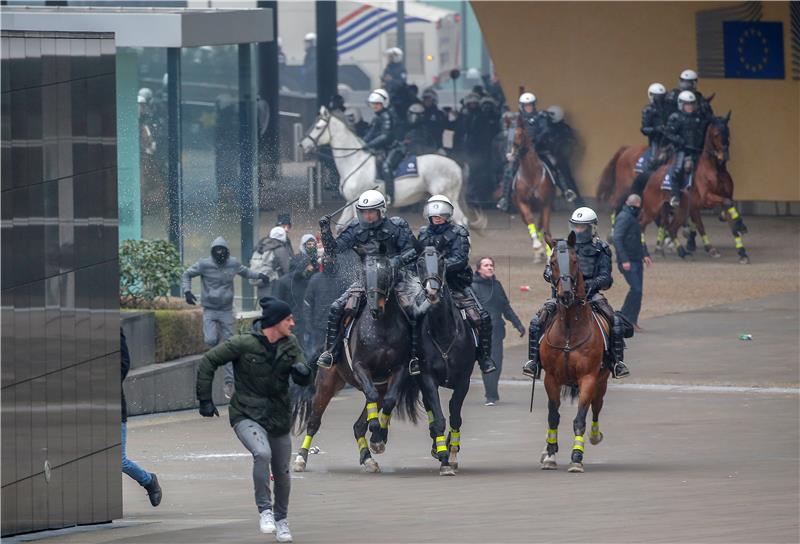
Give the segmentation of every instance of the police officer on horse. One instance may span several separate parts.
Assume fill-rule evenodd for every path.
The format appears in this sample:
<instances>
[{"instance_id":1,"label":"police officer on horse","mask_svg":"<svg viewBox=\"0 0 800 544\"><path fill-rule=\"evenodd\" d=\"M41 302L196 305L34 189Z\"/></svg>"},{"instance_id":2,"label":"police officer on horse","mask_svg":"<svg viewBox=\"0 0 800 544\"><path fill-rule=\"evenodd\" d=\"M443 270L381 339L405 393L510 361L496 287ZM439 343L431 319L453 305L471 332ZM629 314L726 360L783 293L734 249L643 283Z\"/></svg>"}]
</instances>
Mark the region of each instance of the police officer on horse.
<instances>
[{"instance_id":1,"label":"police officer on horse","mask_svg":"<svg viewBox=\"0 0 800 544\"><path fill-rule=\"evenodd\" d=\"M636 177L632 186L632 192L641 195L647 182L652 174L656 170L669 159L668 141L665 137L667 121L672 111L671 105L666 101L666 89L661 83L652 83L648 89L649 104L642 109L641 131L648 139L648 148L638 161L635 167Z\"/></svg>"},{"instance_id":2,"label":"police officer on horse","mask_svg":"<svg viewBox=\"0 0 800 544\"><path fill-rule=\"evenodd\" d=\"M339 236L334 238L330 228L331 216L325 216L320 221L321 235L326 254L332 256L353 249L363 258L368 255L382 255L390 258L392 268L401 269L416 260L413 234L408 224L404 219L397 217L386 218L386 201L382 193L375 190L368 190L361 194L356 205L358 218L349 223ZM355 318L359 311L364 297L364 287L358 279L344 294L331 305L327 327L325 351L318 357L317 364L323 368L330 368L339 356L338 349L341 344L342 323L346 319ZM407 281L401 277L395 287L395 292L400 303L411 321L412 331L416 330L413 314L410 310L412 302L411 297L407 295ZM418 338L412 333L412 359L409 367L418 366L417 353Z\"/></svg>"},{"instance_id":3,"label":"police officer on horse","mask_svg":"<svg viewBox=\"0 0 800 544\"><path fill-rule=\"evenodd\" d=\"M385 184L385 191L391 201L394 195L394 169L403 157L403 150L396 140L398 121L389 107L389 95L386 90L378 88L372 91L368 97L368 102L375 114L364 137L365 147L376 154L379 160L383 158L381 169Z\"/></svg>"},{"instance_id":4,"label":"police officer on horse","mask_svg":"<svg viewBox=\"0 0 800 544\"><path fill-rule=\"evenodd\" d=\"M443 195L435 195L429 198L424 209L424 214L430 224L420 228L418 239L420 246L433 246L443 256L446 272L445 277L457 308L463 311L479 338L478 355L478 363L484 375L498 370L491 356L492 334L491 317L478 300L471 286L473 273L469 265L470 243L468 229L452 222L453 206L449 199ZM419 368L411 369L412 374L419 373Z\"/></svg>"},{"instance_id":5,"label":"police officer on horse","mask_svg":"<svg viewBox=\"0 0 800 544\"><path fill-rule=\"evenodd\" d=\"M623 378L631 374L623 361L624 355L624 323L614 311L601 291L609 289L612 285L612 257L610 247L597 236L597 215L591 208L582 207L575 210L570 219L570 226L576 237L576 251L579 267L583 276L586 289L586 300L591 303L593 310L603 315L611 325L611 336L610 340L614 362L610 369L614 378ZM523 367L523 373L528 376L538 378L541 371L541 363L539 357L539 344L550 319L556 311L556 298L550 298L545 303L541 310L531 319L529 331L529 359ZM543 278L552 285L552 271L549 263L545 268Z\"/></svg>"},{"instance_id":6,"label":"police officer on horse","mask_svg":"<svg viewBox=\"0 0 800 544\"><path fill-rule=\"evenodd\" d=\"M710 104L710 100L705 98L697 88L698 80L698 74L693 70L687 69L680 73L678 86L670 92L666 99L668 104L670 104L672 112L680 109L679 98L681 93L685 91L690 91L695 95L696 103L696 110L706 124L713 118L713 111Z\"/></svg>"},{"instance_id":7,"label":"police officer on horse","mask_svg":"<svg viewBox=\"0 0 800 544\"><path fill-rule=\"evenodd\" d=\"M679 206L681 192L687 181L687 176L691 177L704 144L706 123L702 115L697 108L696 96L690 91L682 91L678 98L679 111L671 114L668 120L665 134L666 138L674 147L676 151L676 158L668 173L669 182L671 193L670 204L673 208Z\"/></svg>"}]
</instances>

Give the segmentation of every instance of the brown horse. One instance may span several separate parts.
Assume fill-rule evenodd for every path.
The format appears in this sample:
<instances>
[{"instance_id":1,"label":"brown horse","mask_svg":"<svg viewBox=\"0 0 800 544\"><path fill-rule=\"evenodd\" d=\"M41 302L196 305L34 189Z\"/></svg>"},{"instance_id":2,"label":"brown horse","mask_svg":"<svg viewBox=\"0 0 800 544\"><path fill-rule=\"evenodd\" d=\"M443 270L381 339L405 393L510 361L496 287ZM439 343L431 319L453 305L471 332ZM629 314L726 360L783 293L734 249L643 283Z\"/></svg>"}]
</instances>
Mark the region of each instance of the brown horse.
<instances>
[{"instance_id":1,"label":"brown horse","mask_svg":"<svg viewBox=\"0 0 800 544\"><path fill-rule=\"evenodd\" d=\"M740 236L748 231L733 201L733 181L726 167L728 156L730 111L727 116L713 118L706 130L703 152L699 157L692 184L688 191L688 213L690 224L688 251L694 251L695 228L699 231L706 251L712 257L720 257L719 253L706 234L701 215L702 210L721 206L720 219L728 222L742 264L750 262ZM615 213L628 195L635 176L634 165L648 147L643 146L626 146L619 149L603 171L598 187L598 200L607 202ZM647 190L659 200L664 201L659 189L667 168L662 166L649 180ZM668 219L662 207L654 216L662 219L658 237L658 247L662 244L664 237L663 227ZM680 225L676 225L671 234L674 238L675 232ZM615 219L612 212L612 225Z\"/></svg>"},{"instance_id":2,"label":"brown horse","mask_svg":"<svg viewBox=\"0 0 800 544\"><path fill-rule=\"evenodd\" d=\"M519 167L516 174L512 196L512 202L520 212L522 220L527 226L532 241L532 245L537 262L543 262L545 250L549 255L549 247L541 243L542 239L549 234L551 209L555 195L555 184L550 171L546 168L536 153L533 142L525 130L520 116L517 122L510 154L511 159L519 161ZM539 211L539 218L538 229L534 219L535 211Z\"/></svg>"},{"instance_id":3,"label":"brown horse","mask_svg":"<svg viewBox=\"0 0 800 544\"><path fill-rule=\"evenodd\" d=\"M595 317L587 299L583 276L578 265L575 249L575 235L573 231L566 240L547 241L552 250L550 261L553 279L556 290L557 311L550 325L546 328L541 342L540 357L545 374L544 384L548 397L548 429L545 448L540 459L542 470L555 470L557 466L555 456L558 449L557 431L560 419L559 409L563 390L565 394L569 393L572 399L578 397L578 412L573 422L574 440L568 472L583 472L584 438L586 427L586 417L590 404L592 409L592 425L589 438L592 444L599 444L603 437L599 429L599 417L610 371L602 365L604 350L604 336L608 336L608 324L603 320Z\"/></svg>"}]
</instances>

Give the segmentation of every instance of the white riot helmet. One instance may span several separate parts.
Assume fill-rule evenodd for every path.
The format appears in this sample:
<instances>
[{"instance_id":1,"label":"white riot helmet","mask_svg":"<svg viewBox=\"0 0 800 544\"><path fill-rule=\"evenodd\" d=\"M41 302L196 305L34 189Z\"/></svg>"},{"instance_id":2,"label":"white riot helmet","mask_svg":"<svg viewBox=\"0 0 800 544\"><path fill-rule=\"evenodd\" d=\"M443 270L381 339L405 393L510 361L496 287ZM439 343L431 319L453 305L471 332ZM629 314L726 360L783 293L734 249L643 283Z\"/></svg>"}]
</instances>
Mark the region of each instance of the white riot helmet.
<instances>
[{"instance_id":1,"label":"white riot helmet","mask_svg":"<svg viewBox=\"0 0 800 544\"><path fill-rule=\"evenodd\" d=\"M154 94L150 88L142 88L138 91L137 102L140 103L149 104L152 102Z\"/></svg>"},{"instance_id":2,"label":"white riot helmet","mask_svg":"<svg viewBox=\"0 0 800 544\"><path fill-rule=\"evenodd\" d=\"M692 91L696 89L698 79L698 75L695 71L690 69L687 69L680 73L679 84L679 88L682 90L690 90Z\"/></svg>"},{"instance_id":3,"label":"white riot helmet","mask_svg":"<svg viewBox=\"0 0 800 544\"><path fill-rule=\"evenodd\" d=\"M577 241L583 243L590 241L596 236L598 220L597 215L594 210L588 207L580 207L572 213L569 223L571 231L575 232ZM579 227L582 232L578 232L575 227ZM589 228L583 229L588 226Z\"/></svg>"},{"instance_id":4,"label":"white riot helmet","mask_svg":"<svg viewBox=\"0 0 800 544\"><path fill-rule=\"evenodd\" d=\"M678 96L678 101L677 103L679 111L682 111L683 106L686 104L696 104L696 98L693 92L687 90L681 92Z\"/></svg>"},{"instance_id":5,"label":"white riot helmet","mask_svg":"<svg viewBox=\"0 0 800 544\"><path fill-rule=\"evenodd\" d=\"M362 226L367 227L374 227L380 224L386 216L386 201L384 195L380 192L376 190L367 190L360 195L356 205L358 212L358 219ZM362 217L362 212L368 210L377 210L379 214L378 220L372 222L368 222Z\"/></svg>"},{"instance_id":6,"label":"white riot helmet","mask_svg":"<svg viewBox=\"0 0 800 544\"><path fill-rule=\"evenodd\" d=\"M648 99L651 104L658 99L663 99L666 94L666 88L660 83L652 83L648 88Z\"/></svg>"},{"instance_id":7,"label":"white riot helmet","mask_svg":"<svg viewBox=\"0 0 800 544\"><path fill-rule=\"evenodd\" d=\"M452 217L454 209L452 202L445 196L440 194L436 194L429 198L424 208L423 214L430 222L432 217L437 216L443 217L449 222Z\"/></svg>"},{"instance_id":8,"label":"white riot helmet","mask_svg":"<svg viewBox=\"0 0 800 544\"><path fill-rule=\"evenodd\" d=\"M560 106L554 105L547 108L547 111L551 118L554 123L558 123L564 120L564 110Z\"/></svg>"},{"instance_id":9,"label":"white riot helmet","mask_svg":"<svg viewBox=\"0 0 800 544\"><path fill-rule=\"evenodd\" d=\"M381 88L379 88L372 91L369 95L367 101L370 104L378 103L382 104L384 108L389 107L389 97L388 92Z\"/></svg>"},{"instance_id":10,"label":"white riot helmet","mask_svg":"<svg viewBox=\"0 0 800 544\"><path fill-rule=\"evenodd\" d=\"M385 51L385 53L391 62L402 62L403 58L403 52L400 48L396 47L391 47Z\"/></svg>"},{"instance_id":11,"label":"white riot helmet","mask_svg":"<svg viewBox=\"0 0 800 544\"><path fill-rule=\"evenodd\" d=\"M533 93L529 92L524 92L526 93L521 94L519 98L519 103L520 107L521 107L527 104L532 104L535 106L537 101L536 97Z\"/></svg>"},{"instance_id":12,"label":"white riot helmet","mask_svg":"<svg viewBox=\"0 0 800 544\"><path fill-rule=\"evenodd\" d=\"M429 87L424 90L422 94L422 100L430 99L434 105L438 103L438 96L437 92L433 89Z\"/></svg>"},{"instance_id":13,"label":"white riot helmet","mask_svg":"<svg viewBox=\"0 0 800 544\"><path fill-rule=\"evenodd\" d=\"M307 47L314 46L316 46L317 40L317 35L312 32L308 32L304 37L304 41Z\"/></svg>"}]
</instances>

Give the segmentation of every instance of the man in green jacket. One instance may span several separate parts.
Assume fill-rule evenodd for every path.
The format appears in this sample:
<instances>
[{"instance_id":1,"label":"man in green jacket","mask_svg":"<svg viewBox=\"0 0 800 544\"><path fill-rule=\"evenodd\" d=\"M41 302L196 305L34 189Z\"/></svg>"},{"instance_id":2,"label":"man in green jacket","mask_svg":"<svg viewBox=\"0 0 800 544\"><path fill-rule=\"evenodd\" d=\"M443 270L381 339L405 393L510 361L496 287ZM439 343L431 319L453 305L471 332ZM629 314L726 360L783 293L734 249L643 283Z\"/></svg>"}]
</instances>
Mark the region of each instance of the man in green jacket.
<instances>
[{"instance_id":1,"label":"man in green jacket","mask_svg":"<svg viewBox=\"0 0 800 544\"><path fill-rule=\"evenodd\" d=\"M215 370L230 360L234 364L235 391L229 404L229 419L236 435L254 457L253 476L256 502L260 517L260 529L262 533L275 533L279 542L292 542L287 516L290 487L289 465L291 454L290 428L291 412L289 393L289 378L302 387L311 382L311 368L304 362L303 353L292 331L294 321L289 305L272 297L265 297L260 300L263 315L254 322L253 330L249 334L236 335L206 353L199 366L196 389L200 414L206 418L219 414L212 400L212 384ZM274 480L275 505L273 510L269 486L270 467Z\"/></svg>"}]
</instances>

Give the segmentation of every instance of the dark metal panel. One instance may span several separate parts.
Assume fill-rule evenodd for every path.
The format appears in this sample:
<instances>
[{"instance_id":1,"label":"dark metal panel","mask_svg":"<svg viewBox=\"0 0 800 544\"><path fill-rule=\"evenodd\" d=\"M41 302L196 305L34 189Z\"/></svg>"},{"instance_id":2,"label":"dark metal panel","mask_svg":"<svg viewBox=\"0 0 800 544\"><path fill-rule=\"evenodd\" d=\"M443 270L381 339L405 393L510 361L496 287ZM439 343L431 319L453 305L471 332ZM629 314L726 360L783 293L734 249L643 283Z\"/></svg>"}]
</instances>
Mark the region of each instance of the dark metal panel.
<instances>
[{"instance_id":1,"label":"dark metal panel","mask_svg":"<svg viewBox=\"0 0 800 544\"><path fill-rule=\"evenodd\" d=\"M67 460L64 457L62 435L63 416L64 406L62 400L62 372L56 372L46 376L46 397L47 401L46 408L47 434L46 432L47 448L47 459L51 466L58 466L62 464Z\"/></svg>"},{"instance_id":2,"label":"dark metal panel","mask_svg":"<svg viewBox=\"0 0 800 544\"><path fill-rule=\"evenodd\" d=\"M17 532L29 532L33 530L32 520L33 516L33 503L32 494L33 490L32 479L28 478L21 481L16 484L16 499L17 521Z\"/></svg>"},{"instance_id":3,"label":"dark metal panel","mask_svg":"<svg viewBox=\"0 0 800 544\"><path fill-rule=\"evenodd\" d=\"M92 78L103 73L103 68L101 62L101 39L97 38L87 38L85 40L85 45L86 55L85 60L86 72L86 76Z\"/></svg>"},{"instance_id":4,"label":"dark metal panel","mask_svg":"<svg viewBox=\"0 0 800 544\"><path fill-rule=\"evenodd\" d=\"M113 168L116 176L117 154L116 115L116 78L114 74L98 77L101 89L100 104L100 109L102 117L103 163L103 167Z\"/></svg>"},{"instance_id":5,"label":"dark metal panel","mask_svg":"<svg viewBox=\"0 0 800 544\"><path fill-rule=\"evenodd\" d=\"M14 241L14 205L13 191L3 192L3 196L0 199L0 206L2 210L2 227L0 227L0 255L8 256L13 255ZM9 289L15 283L16 269L16 262L12 258L0 259L1 271L2 276L0 280L2 283L2 289Z\"/></svg>"},{"instance_id":6,"label":"dark metal panel","mask_svg":"<svg viewBox=\"0 0 800 544\"><path fill-rule=\"evenodd\" d=\"M24 230L25 234L19 243L24 244L24 251L16 254L20 256L25 255L26 259L22 281L26 282L43 279L45 275L44 236L44 226L43 222L44 212L44 189L40 182L27 188L29 201L28 206L28 223Z\"/></svg>"},{"instance_id":7,"label":"dark metal panel","mask_svg":"<svg viewBox=\"0 0 800 544\"><path fill-rule=\"evenodd\" d=\"M22 286L14 290L15 351L13 360L21 362L26 361L28 357L28 350L30 338L30 320L29 316L30 304L30 296L28 286ZM15 378L17 382L28 379L30 372L28 365L22 364L17 364Z\"/></svg>"},{"instance_id":8,"label":"dark metal panel","mask_svg":"<svg viewBox=\"0 0 800 544\"><path fill-rule=\"evenodd\" d=\"M88 455L92 452L92 419L91 376L92 364L89 362L76 365L76 421L77 453L79 457L84 457Z\"/></svg>"},{"instance_id":9,"label":"dark metal panel","mask_svg":"<svg viewBox=\"0 0 800 544\"><path fill-rule=\"evenodd\" d=\"M47 389L46 378L43 376L31 380L31 447L29 455L31 456L31 466L32 474L35 474L44 472L44 464L47 457Z\"/></svg>"},{"instance_id":10,"label":"dark metal panel","mask_svg":"<svg viewBox=\"0 0 800 544\"><path fill-rule=\"evenodd\" d=\"M15 187L21 187L27 185L28 181L27 158L27 147L26 143L28 136L28 127L24 117L27 115L27 92L24 90L18 90L10 93L11 127L12 185Z\"/></svg>"},{"instance_id":11,"label":"dark metal panel","mask_svg":"<svg viewBox=\"0 0 800 544\"><path fill-rule=\"evenodd\" d=\"M91 456L92 464L92 478L91 482L92 494L92 510L93 522L99 523L109 521L107 504L108 488L107 451L101 451Z\"/></svg>"},{"instance_id":12,"label":"dark metal panel","mask_svg":"<svg viewBox=\"0 0 800 544\"><path fill-rule=\"evenodd\" d=\"M104 223L103 242L103 253L102 260L118 262L119 237L118 236L118 201L117 172L116 168L109 168L103 172L104 200L105 198L104 207L101 211L101 216L105 219ZM114 286L118 301L118 284ZM116 267L110 272L115 275L118 273Z\"/></svg>"},{"instance_id":13,"label":"dark metal panel","mask_svg":"<svg viewBox=\"0 0 800 544\"><path fill-rule=\"evenodd\" d=\"M116 70L116 47L114 39L106 39L101 39L101 56L100 60L101 64L101 74L113 74Z\"/></svg>"},{"instance_id":14,"label":"dark metal panel","mask_svg":"<svg viewBox=\"0 0 800 544\"><path fill-rule=\"evenodd\" d=\"M50 181L42 185L43 193L43 216L44 220L43 229L43 242L44 276L50 278L60 273L60 261L59 220L59 181Z\"/></svg>"},{"instance_id":15,"label":"dark metal panel","mask_svg":"<svg viewBox=\"0 0 800 544\"><path fill-rule=\"evenodd\" d=\"M42 163L43 157L42 134L42 90L40 86L27 89L27 97L26 101L27 111L25 122L28 126L27 130L28 138L27 153L29 184L40 183L43 181L43 172Z\"/></svg>"},{"instance_id":16,"label":"dark metal panel","mask_svg":"<svg viewBox=\"0 0 800 544\"><path fill-rule=\"evenodd\" d=\"M45 280L45 348L46 372L51 373L60 370L61 366L61 309L60 304L61 298L60 294L61 280L60 276L54 276Z\"/></svg>"},{"instance_id":17,"label":"dark metal panel","mask_svg":"<svg viewBox=\"0 0 800 544\"><path fill-rule=\"evenodd\" d=\"M44 473L40 473L32 478L32 505L33 509L32 528L36 531L44 530L48 528L48 484L45 478Z\"/></svg>"},{"instance_id":18,"label":"dark metal panel","mask_svg":"<svg viewBox=\"0 0 800 544\"><path fill-rule=\"evenodd\" d=\"M77 513L78 503L78 466L77 462L71 462L61 467L62 479L63 521L63 526L72 526L78 524L78 517Z\"/></svg>"},{"instance_id":19,"label":"dark metal panel","mask_svg":"<svg viewBox=\"0 0 800 544\"><path fill-rule=\"evenodd\" d=\"M64 472L62 468L52 468L50 478L48 483L47 492L48 522L48 528L59 528L64 526L63 484L63 478Z\"/></svg>"},{"instance_id":20,"label":"dark metal panel","mask_svg":"<svg viewBox=\"0 0 800 544\"><path fill-rule=\"evenodd\" d=\"M74 80L85 78L89 76L87 68L88 68L88 63L86 57L87 53L86 48L86 39L79 37L69 38L71 61L72 59L72 68L71 79Z\"/></svg>"},{"instance_id":21,"label":"dark metal panel","mask_svg":"<svg viewBox=\"0 0 800 544\"><path fill-rule=\"evenodd\" d=\"M56 80L59 82L66 82L72 79L72 62L70 40L68 39L56 39Z\"/></svg>"},{"instance_id":22,"label":"dark metal panel","mask_svg":"<svg viewBox=\"0 0 800 544\"><path fill-rule=\"evenodd\" d=\"M118 445L107 450L107 495L108 515L109 519L118 519L123 516L122 505L122 484L121 461L121 447Z\"/></svg>"},{"instance_id":23,"label":"dark metal panel","mask_svg":"<svg viewBox=\"0 0 800 544\"><path fill-rule=\"evenodd\" d=\"M102 81L97 77L92 77L86 80L87 105L88 105L86 113L87 121L86 127L87 133L87 142L88 156L87 169L92 171L101 169L103 166L103 150L102 139L103 135L102 124ZM94 41L98 42L98 57L97 61L99 64L99 40L87 40L87 42Z\"/></svg>"},{"instance_id":24,"label":"dark metal panel","mask_svg":"<svg viewBox=\"0 0 800 544\"><path fill-rule=\"evenodd\" d=\"M87 269L78 269L75 273L75 311L76 351L76 360L79 362L85 361L91 358L91 320L90 315L91 289L92 289L90 276Z\"/></svg>"},{"instance_id":25,"label":"dark metal panel","mask_svg":"<svg viewBox=\"0 0 800 544\"><path fill-rule=\"evenodd\" d=\"M168 240L178 248L181 259L183 259L183 238L182 233L183 213L182 200L183 190L181 164L181 117L180 113L181 65L181 50L177 48L167 48L167 71L168 79L167 94L167 140L168 179L167 192L169 211ZM173 295L179 294L173 289Z\"/></svg>"},{"instance_id":26,"label":"dark metal panel","mask_svg":"<svg viewBox=\"0 0 800 544\"><path fill-rule=\"evenodd\" d=\"M9 81L12 90L24 88L28 85L26 70L25 51L25 40L21 37L12 37L9 44L10 62L10 76Z\"/></svg>"},{"instance_id":27,"label":"dark metal panel","mask_svg":"<svg viewBox=\"0 0 800 544\"><path fill-rule=\"evenodd\" d=\"M15 401L15 433L14 438L16 449L17 480L21 480L32 475L31 450L31 381L26 381L15 386L16 390Z\"/></svg>"},{"instance_id":28,"label":"dark metal panel","mask_svg":"<svg viewBox=\"0 0 800 544\"><path fill-rule=\"evenodd\" d=\"M30 331L27 360L25 359L19 360L19 364L27 364L30 368L30 377L36 377L44 375L46 371L45 316L45 280L39 280L29 285L30 299L30 309L29 313L30 319Z\"/></svg>"},{"instance_id":29,"label":"dark metal panel","mask_svg":"<svg viewBox=\"0 0 800 544\"><path fill-rule=\"evenodd\" d=\"M42 113L42 135L43 153L42 157L43 177L44 180L53 180L59 178L59 160L58 155L59 149L58 120L58 87L55 85L49 85L42 88L42 101L41 105Z\"/></svg>"},{"instance_id":30,"label":"dark metal panel","mask_svg":"<svg viewBox=\"0 0 800 544\"><path fill-rule=\"evenodd\" d=\"M12 242L12 252L8 255L23 256L28 254L28 229L30 214L30 192L28 187L21 187L5 193L4 198L9 198L12 203L13 213L14 235ZM14 266L10 278L10 286L19 285L29 281L27 274L28 264L26 261L26 266Z\"/></svg>"},{"instance_id":31,"label":"dark metal panel","mask_svg":"<svg viewBox=\"0 0 800 544\"><path fill-rule=\"evenodd\" d=\"M119 352L110 354L106 358L106 389L108 396L108 400L106 410L106 447L113 445L120 444L121 440L120 432L121 418L121 361ZM119 346L119 339L117 342Z\"/></svg>"},{"instance_id":32,"label":"dark metal panel","mask_svg":"<svg viewBox=\"0 0 800 544\"><path fill-rule=\"evenodd\" d=\"M104 448L108 445L106 441L106 408L108 397L108 388L106 374L107 361L106 357L101 357L91 362L89 366L91 367L90 374L91 403L91 451L96 452Z\"/></svg>"},{"instance_id":33,"label":"dark metal panel","mask_svg":"<svg viewBox=\"0 0 800 544\"><path fill-rule=\"evenodd\" d=\"M90 280L92 288L90 300L91 342L91 348L92 358L100 357L107 354L106 347L104 303L106 278L103 277L104 266L102 264L89 267Z\"/></svg>"},{"instance_id":34,"label":"dark metal panel","mask_svg":"<svg viewBox=\"0 0 800 544\"><path fill-rule=\"evenodd\" d=\"M16 497L17 493L17 484L11 484L2 488L2 492L0 504L1 508L0 519L2 520L1 529L2 535L17 533L17 503Z\"/></svg>"},{"instance_id":35,"label":"dark metal panel","mask_svg":"<svg viewBox=\"0 0 800 544\"><path fill-rule=\"evenodd\" d=\"M74 197L74 179L69 177L58 181L58 203L59 243L60 247L59 258L60 269L62 273L70 271L75 268L75 253Z\"/></svg>"},{"instance_id":36,"label":"dark metal panel","mask_svg":"<svg viewBox=\"0 0 800 544\"><path fill-rule=\"evenodd\" d=\"M6 388L16 382L16 364L8 364L16 359L14 358L15 350L15 317L14 313L15 297L14 290L3 290L0 300L2 306L0 310L2 323L0 329L2 336L2 341L0 345L0 372L2 376L2 388ZM3 244L3 254L5 254L5 244ZM0 259L4 262L9 259ZM5 360L7 364L1 364Z\"/></svg>"},{"instance_id":37,"label":"dark metal panel","mask_svg":"<svg viewBox=\"0 0 800 544\"><path fill-rule=\"evenodd\" d=\"M10 38L6 36L0 36L0 57L2 60L0 63L0 88L3 93L11 90L10 75L11 75L10 48Z\"/></svg>"},{"instance_id":38,"label":"dark metal panel","mask_svg":"<svg viewBox=\"0 0 800 544\"><path fill-rule=\"evenodd\" d=\"M59 275L60 290L59 294L60 298L60 315L61 319L60 326L61 350L61 367L64 368L74 365L77 360L77 348L75 324L76 319L75 312L75 272Z\"/></svg>"},{"instance_id":39,"label":"dark metal panel","mask_svg":"<svg viewBox=\"0 0 800 544\"><path fill-rule=\"evenodd\" d=\"M74 171L73 164L72 127L72 83L68 81L57 84L57 96L58 104L57 111L58 119L57 123L58 139L58 177L61 178L72 176ZM68 40L58 40L59 44L63 42Z\"/></svg>"},{"instance_id":40,"label":"dark metal panel","mask_svg":"<svg viewBox=\"0 0 800 544\"><path fill-rule=\"evenodd\" d=\"M11 122L12 118L11 111L11 103L12 93L3 91L0 103L2 109L0 115L0 180L2 191L10 190L14 185L11 177L13 171L12 162L12 144L11 140L12 134ZM6 76L8 61L2 61L3 71L3 76L4 80ZM4 87L8 82L3 82ZM3 40L8 41L4 37Z\"/></svg>"},{"instance_id":41,"label":"dark metal panel","mask_svg":"<svg viewBox=\"0 0 800 544\"><path fill-rule=\"evenodd\" d=\"M56 38L41 38L41 61L42 83L44 85L51 85L57 81Z\"/></svg>"},{"instance_id":42,"label":"dark metal panel","mask_svg":"<svg viewBox=\"0 0 800 544\"><path fill-rule=\"evenodd\" d=\"M73 461L78 457L77 441L77 394L78 390L77 373L77 367L64 368L60 373L61 377L61 398L62 404L61 423L62 454L63 458L62 463L67 463Z\"/></svg>"},{"instance_id":43,"label":"dark metal panel","mask_svg":"<svg viewBox=\"0 0 800 544\"><path fill-rule=\"evenodd\" d=\"M78 469L78 482L90 483L86 485L78 485L77 499L78 505L77 515L78 519L78 524L88 524L94 521L92 513L93 509L92 495L94 490L91 484L93 471L92 456L87 456L77 461Z\"/></svg>"},{"instance_id":44,"label":"dark metal panel","mask_svg":"<svg viewBox=\"0 0 800 544\"><path fill-rule=\"evenodd\" d=\"M70 83L72 90L71 102L72 106L72 139L73 161L73 169L74 173L87 172L88 160L87 127L87 102L86 79L72 80ZM79 66L82 59L74 59Z\"/></svg>"},{"instance_id":45,"label":"dark metal panel","mask_svg":"<svg viewBox=\"0 0 800 544\"><path fill-rule=\"evenodd\" d=\"M2 408L0 415L0 425L2 425L3 437L1 441L0 454L0 463L2 463L2 487L17 480L15 435L16 417L15 413L16 407L16 387L13 386L3 389L0 399ZM5 511L2 516L5 517ZM5 503L5 496L3 500Z\"/></svg>"},{"instance_id":46,"label":"dark metal panel","mask_svg":"<svg viewBox=\"0 0 800 544\"><path fill-rule=\"evenodd\" d=\"M108 283L106 287L105 307L106 333L106 353L115 354L118 359L120 347L118 331L121 327L119 305L119 269L118 260L114 259L107 264L106 276Z\"/></svg>"},{"instance_id":47,"label":"dark metal panel","mask_svg":"<svg viewBox=\"0 0 800 544\"><path fill-rule=\"evenodd\" d=\"M73 214L75 221L73 224L73 234L74 238L73 251L73 267L77 268L85 266L91 262L90 256L91 248L88 236L89 228L88 223L93 197L92 190L94 189L90 185L92 178L91 174L84 173L73 176L73 193L72 197L73 201Z\"/></svg>"},{"instance_id":48,"label":"dark metal panel","mask_svg":"<svg viewBox=\"0 0 800 544\"><path fill-rule=\"evenodd\" d=\"M41 48L41 38L37 37L25 37L25 43L26 87L40 87L42 83Z\"/></svg>"}]
</instances>

